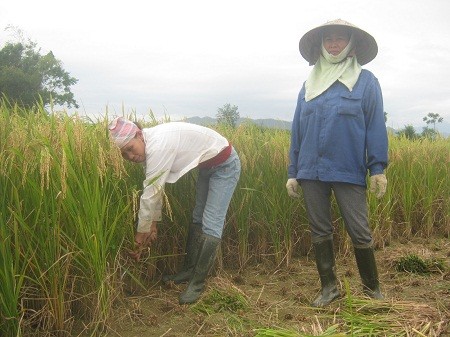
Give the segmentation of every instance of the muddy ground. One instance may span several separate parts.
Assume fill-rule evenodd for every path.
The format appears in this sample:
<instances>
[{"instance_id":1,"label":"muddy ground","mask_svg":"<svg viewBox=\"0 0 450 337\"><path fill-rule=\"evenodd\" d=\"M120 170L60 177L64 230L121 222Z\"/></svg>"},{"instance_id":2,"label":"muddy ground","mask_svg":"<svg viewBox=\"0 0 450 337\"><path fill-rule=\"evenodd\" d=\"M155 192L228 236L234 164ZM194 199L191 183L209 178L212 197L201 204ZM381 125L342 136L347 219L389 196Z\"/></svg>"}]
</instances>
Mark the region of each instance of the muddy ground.
<instances>
[{"instance_id":1,"label":"muddy ground","mask_svg":"<svg viewBox=\"0 0 450 337\"><path fill-rule=\"evenodd\" d=\"M294 336L294 334L274 334L274 330L287 329L298 334L323 335L353 331L351 326L367 326L381 324L393 327L379 330L375 335L420 336L449 336L450 304L450 241L446 238L396 242L375 252L385 301L371 301L363 296L354 257L351 252L338 254L336 266L343 297L324 309L314 309L309 306L320 287L314 260L312 255L293 260L289 267L277 267L268 260L241 271L222 268L209 279L205 293L196 305L178 306L178 296L185 286L165 285L158 281L150 282L148 291L135 292L122 299L109 323L107 336L137 337L148 336ZM414 255L425 261L439 261L445 265L445 270L436 268L429 274L398 272L396 268L399 258ZM366 335L361 328L358 336Z\"/></svg>"}]
</instances>

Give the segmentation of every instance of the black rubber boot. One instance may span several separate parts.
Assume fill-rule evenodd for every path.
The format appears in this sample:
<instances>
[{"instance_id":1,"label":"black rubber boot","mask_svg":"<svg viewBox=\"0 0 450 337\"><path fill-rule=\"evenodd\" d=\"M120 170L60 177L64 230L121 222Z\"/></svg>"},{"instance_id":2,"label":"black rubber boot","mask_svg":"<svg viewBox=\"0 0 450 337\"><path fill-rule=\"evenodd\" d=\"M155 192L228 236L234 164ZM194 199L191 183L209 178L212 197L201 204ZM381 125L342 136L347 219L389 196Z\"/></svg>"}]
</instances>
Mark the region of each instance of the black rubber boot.
<instances>
[{"instance_id":1,"label":"black rubber boot","mask_svg":"<svg viewBox=\"0 0 450 337\"><path fill-rule=\"evenodd\" d=\"M202 224L194 224L189 225L188 233L185 250L186 254L183 265L182 269L177 273L173 275L163 275L162 280L165 283L172 281L177 284L189 281L192 276L200 245L200 240L202 232Z\"/></svg>"},{"instance_id":2,"label":"black rubber boot","mask_svg":"<svg viewBox=\"0 0 450 337\"><path fill-rule=\"evenodd\" d=\"M185 291L180 295L179 300L179 304L188 304L196 302L204 290L205 286L205 281L207 277L209 272L213 265L215 260L217 249L221 241L221 239L214 237L209 235L203 234L201 248L198 254L198 258L195 266L193 275Z\"/></svg>"},{"instance_id":3,"label":"black rubber boot","mask_svg":"<svg viewBox=\"0 0 450 337\"><path fill-rule=\"evenodd\" d=\"M356 260L363 286L364 293L368 296L372 298L380 300L384 298L380 291L378 275L374 253L373 248L355 248L354 249Z\"/></svg>"},{"instance_id":4,"label":"black rubber boot","mask_svg":"<svg viewBox=\"0 0 450 337\"><path fill-rule=\"evenodd\" d=\"M310 304L314 307L322 307L330 303L341 296L337 287L337 281L335 273L335 260L333 248L333 240L325 240L314 244L316 264L319 273L321 284L321 291L317 298Z\"/></svg>"}]
</instances>

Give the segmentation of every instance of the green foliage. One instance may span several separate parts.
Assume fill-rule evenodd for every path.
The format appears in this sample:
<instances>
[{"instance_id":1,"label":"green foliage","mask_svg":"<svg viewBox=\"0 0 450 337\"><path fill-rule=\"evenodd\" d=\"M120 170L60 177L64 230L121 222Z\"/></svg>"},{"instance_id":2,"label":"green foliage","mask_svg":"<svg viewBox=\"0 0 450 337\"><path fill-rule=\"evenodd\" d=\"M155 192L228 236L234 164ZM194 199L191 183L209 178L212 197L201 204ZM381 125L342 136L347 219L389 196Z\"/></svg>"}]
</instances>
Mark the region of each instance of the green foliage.
<instances>
[{"instance_id":1,"label":"green foliage","mask_svg":"<svg viewBox=\"0 0 450 337\"><path fill-rule=\"evenodd\" d=\"M107 134L106 122L95 124L84 121L80 118L46 113L41 108L34 115L15 107L13 111L0 99L0 195L4 201L0 207L0 335L5 336L27 335L28 327L35 323L47 331L67 331L69 318L79 315L91 317L93 321L89 328L98 332L110 313L114 280L117 270L115 262L126 233L132 235L132 227L123 225L131 222L134 191L125 186L120 176L125 172L117 148L112 147ZM28 326L24 323L23 316L32 317L27 319Z\"/></svg>"},{"instance_id":2,"label":"green foliage","mask_svg":"<svg viewBox=\"0 0 450 337\"><path fill-rule=\"evenodd\" d=\"M34 42L29 41L27 42L8 42L0 51L0 93L12 103L29 109L39 103L45 106L51 104L72 106L78 108L78 105L70 88L79 81L63 69L61 61L55 58L51 51L42 55L40 50Z\"/></svg>"},{"instance_id":3,"label":"green foliage","mask_svg":"<svg viewBox=\"0 0 450 337\"><path fill-rule=\"evenodd\" d=\"M396 270L402 272L408 272L420 274L428 274L429 272L428 267L425 261L416 255L415 254L411 254L401 258L396 262Z\"/></svg>"},{"instance_id":4,"label":"green foliage","mask_svg":"<svg viewBox=\"0 0 450 337\"><path fill-rule=\"evenodd\" d=\"M407 272L419 274L429 274L433 272L443 272L445 269L445 265L443 261L435 260L425 260L421 258L414 254L410 254L399 259L395 264L396 270L400 272Z\"/></svg>"},{"instance_id":5,"label":"green foliage","mask_svg":"<svg viewBox=\"0 0 450 337\"><path fill-rule=\"evenodd\" d=\"M210 315L210 314L224 312L237 313L241 311L245 311L248 307L248 303L243 295L239 293L231 291L231 290L227 292L214 289L211 293L200 302L194 305L191 309L195 312L198 312Z\"/></svg>"},{"instance_id":6,"label":"green foliage","mask_svg":"<svg viewBox=\"0 0 450 337\"><path fill-rule=\"evenodd\" d=\"M440 123L443 121L443 117L442 117L437 113L431 113L431 112L426 115L428 116L423 117L423 121L425 121L427 125L432 124L433 124L433 129L435 130L436 123Z\"/></svg>"},{"instance_id":7,"label":"green foliage","mask_svg":"<svg viewBox=\"0 0 450 337\"><path fill-rule=\"evenodd\" d=\"M218 111L217 116L216 114L218 124L228 126L233 128L236 127L238 121L240 117L240 115L238 111L238 106L234 105L232 106L228 103L222 107L218 109Z\"/></svg>"},{"instance_id":8,"label":"green foliage","mask_svg":"<svg viewBox=\"0 0 450 337\"><path fill-rule=\"evenodd\" d=\"M404 129L402 129L398 132L398 136L402 137L406 137L408 139L413 140L418 138L418 134L416 132L414 127L410 124L404 127Z\"/></svg>"},{"instance_id":9,"label":"green foliage","mask_svg":"<svg viewBox=\"0 0 450 337\"><path fill-rule=\"evenodd\" d=\"M431 113L431 112L426 115L428 116L423 117L423 121L425 121L427 125L427 126L423 128L422 137L433 140L437 138L439 135L438 131L436 129L436 123L440 123L443 121L443 117L442 117L437 113ZM428 124L429 125L433 124L433 128L428 127Z\"/></svg>"},{"instance_id":10,"label":"green foliage","mask_svg":"<svg viewBox=\"0 0 450 337\"><path fill-rule=\"evenodd\" d=\"M421 135L422 137L426 139L433 140L437 139L439 135L438 131L433 128L429 128L428 126L426 127L424 127L422 132Z\"/></svg>"},{"instance_id":11,"label":"green foliage","mask_svg":"<svg viewBox=\"0 0 450 337\"><path fill-rule=\"evenodd\" d=\"M35 114L0 101L0 196L4 202L0 204L0 334L7 336L30 332L31 323L39 322L44 335L64 329L70 335L72 321L83 316L87 329L99 331L114 309L113 302L123 291L124 276L139 279L139 272L146 277L144 284L154 275L153 263L157 258L172 270L181 259L180 248L184 246L187 227L195 201L195 169L175 183L166 185L167 204L157 241L147 253L151 257L138 264L131 264L125 255L133 242L133 221L143 180L142 166L124 162L117 148L111 145L108 136L106 119L95 122L84 120L78 116L47 114L41 106ZM302 199L289 199L285 187L290 136L288 131L268 129L252 125L241 125L236 128L218 127L236 148L242 163L242 174L228 213L222 247L222 257L228 267L236 262L241 268L258 259L272 259L277 266L290 265L293 254L306 255L310 247L308 222ZM449 159L450 139L439 139L432 142L426 139L411 141L404 138L390 139L390 164L386 172L389 183L385 198L378 200L369 193L369 218L377 244L383 245L396 235L429 237L434 234L449 235L448 220L449 195L448 182L448 165L441 165ZM247 324L238 313L248 309L247 301L241 294L227 291L213 292L197 304L201 314L224 312L235 320L235 324ZM356 332L370 317L366 316L349 321ZM346 245L346 233L337 231L336 236L340 249ZM428 262L429 270L443 270L443 262ZM334 223L340 217L333 202ZM277 326L264 332L276 335Z\"/></svg>"}]
</instances>

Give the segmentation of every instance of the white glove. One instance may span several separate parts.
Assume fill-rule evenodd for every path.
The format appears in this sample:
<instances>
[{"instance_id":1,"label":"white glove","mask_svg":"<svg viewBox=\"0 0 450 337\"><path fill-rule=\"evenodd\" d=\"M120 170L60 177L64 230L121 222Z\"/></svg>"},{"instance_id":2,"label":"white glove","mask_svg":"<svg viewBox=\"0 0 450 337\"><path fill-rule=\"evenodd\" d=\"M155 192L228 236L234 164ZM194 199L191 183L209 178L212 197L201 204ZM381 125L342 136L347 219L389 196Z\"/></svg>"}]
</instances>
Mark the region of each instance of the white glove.
<instances>
[{"instance_id":1,"label":"white glove","mask_svg":"<svg viewBox=\"0 0 450 337\"><path fill-rule=\"evenodd\" d=\"M295 198L301 197L299 196L301 195L297 192L298 190L299 185L297 179L293 178L289 178L286 184L287 191L289 196Z\"/></svg>"},{"instance_id":2,"label":"white glove","mask_svg":"<svg viewBox=\"0 0 450 337\"><path fill-rule=\"evenodd\" d=\"M385 194L387 185L387 180L385 174L377 174L370 177L370 192L375 193L376 197L380 198Z\"/></svg>"}]
</instances>

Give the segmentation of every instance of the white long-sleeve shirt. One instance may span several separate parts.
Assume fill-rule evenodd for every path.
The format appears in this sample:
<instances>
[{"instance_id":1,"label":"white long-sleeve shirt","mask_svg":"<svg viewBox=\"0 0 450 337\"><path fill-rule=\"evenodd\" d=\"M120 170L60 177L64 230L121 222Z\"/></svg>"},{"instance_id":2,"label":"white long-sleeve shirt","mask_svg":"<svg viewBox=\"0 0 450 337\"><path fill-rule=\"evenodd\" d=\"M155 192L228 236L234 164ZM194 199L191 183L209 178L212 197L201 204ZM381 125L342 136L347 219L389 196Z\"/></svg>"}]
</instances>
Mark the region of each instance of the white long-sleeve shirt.
<instances>
[{"instance_id":1,"label":"white long-sleeve shirt","mask_svg":"<svg viewBox=\"0 0 450 337\"><path fill-rule=\"evenodd\" d=\"M211 129L197 125L181 122L170 122L142 130L144 135L146 159L145 166L145 170L146 178L143 184L144 188L143 193L140 199L139 220L137 231L142 233L149 232L153 221L160 221L162 216L162 199L164 184L167 182L172 184L189 171L198 166L198 164L214 157L229 145L227 139L215 131Z\"/></svg>"}]
</instances>

